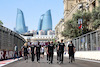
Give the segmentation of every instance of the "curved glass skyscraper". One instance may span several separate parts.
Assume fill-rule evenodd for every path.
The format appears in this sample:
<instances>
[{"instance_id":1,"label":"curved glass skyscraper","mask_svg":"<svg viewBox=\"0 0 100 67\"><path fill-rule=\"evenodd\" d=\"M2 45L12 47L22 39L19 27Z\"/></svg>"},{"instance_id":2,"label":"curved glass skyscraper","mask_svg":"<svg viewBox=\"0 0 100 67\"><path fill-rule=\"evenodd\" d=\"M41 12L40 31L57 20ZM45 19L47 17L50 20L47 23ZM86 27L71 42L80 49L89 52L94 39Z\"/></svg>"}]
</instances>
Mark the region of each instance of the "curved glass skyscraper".
<instances>
[{"instance_id":1,"label":"curved glass skyscraper","mask_svg":"<svg viewBox=\"0 0 100 67\"><path fill-rule=\"evenodd\" d=\"M49 10L44 14L42 15L39 21L39 25L38 30L43 30L47 33L48 30L52 30L52 19L51 14L51 10Z\"/></svg>"},{"instance_id":2,"label":"curved glass skyscraper","mask_svg":"<svg viewBox=\"0 0 100 67\"><path fill-rule=\"evenodd\" d=\"M49 10L44 14L42 26L42 30L46 31L51 30L52 30L52 21L51 14L51 10Z\"/></svg>"},{"instance_id":3,"label":"curved glass skyscraper","mask_svg":"<svg viewBox=\"0 0 100 67\"><path fill-rule=\"evenodd\" d=\"M25 26L24 16L23 12L19 9L17 9L17 13L16 24L15 32L19 33L20 34L24 33L28 31L28 27Z\"/></svg>"},{"instance_id":4,"label":"curved glass skyscraper","mask_svg":"<svg viewBox=\"0 0 100 67\"><path fill-rule=\"evenodd\" d=\"M41 16L39 20L38 31L39 33L39 30L42 30L42 25L44 14L42 15Z\"/></svg>"}]
</instances>

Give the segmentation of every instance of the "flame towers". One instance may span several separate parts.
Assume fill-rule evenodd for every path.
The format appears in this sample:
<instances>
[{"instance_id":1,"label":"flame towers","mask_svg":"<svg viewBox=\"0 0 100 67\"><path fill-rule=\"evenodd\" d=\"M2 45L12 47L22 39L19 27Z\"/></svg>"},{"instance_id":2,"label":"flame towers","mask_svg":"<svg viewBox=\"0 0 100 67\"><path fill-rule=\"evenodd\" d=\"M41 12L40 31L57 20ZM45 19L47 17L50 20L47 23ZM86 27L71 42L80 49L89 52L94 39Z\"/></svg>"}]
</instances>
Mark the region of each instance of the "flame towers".
<instances>
[{"instance_id":1,"label":"flame towers","mask_svg":"<svg viewBox=\"0 0 100 67\"><path fill-rule=\"evenodd\" d=\"M51 10L48 10L47 12L40 17L39 24L38 31L41 30L43 30L47 33L48 30L52 30L52 19L51 14Z\"/></svg>"},{"instance_id":2,"label":"flame towers","mask_svg":"<svg viewBox=\"0 0 100 67\"><path fill-rule=\"evenodd\" d=\"M28 27L25 26L24 14L23 13L20 9L17 9L17 13L16 24L16 28L14 29L15 31L16 32L20 34L24 33L28 31Z\"/></svg>"}]
</instances>

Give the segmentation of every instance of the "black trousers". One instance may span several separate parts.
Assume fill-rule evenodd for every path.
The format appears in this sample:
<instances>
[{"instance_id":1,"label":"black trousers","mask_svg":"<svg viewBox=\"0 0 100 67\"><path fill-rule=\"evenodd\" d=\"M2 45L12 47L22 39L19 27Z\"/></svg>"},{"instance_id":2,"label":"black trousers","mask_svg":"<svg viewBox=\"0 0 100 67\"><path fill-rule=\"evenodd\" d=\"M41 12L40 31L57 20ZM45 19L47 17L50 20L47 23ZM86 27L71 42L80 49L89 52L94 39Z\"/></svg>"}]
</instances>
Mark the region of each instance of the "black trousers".
<instances>
[{"instance_id":1,"label":"black trousers","mask_svg":"<svg viewBox=\"0 0 100 67\"><path fill-rule=\"evenodd\" d=\"M57 51L57 60L59 60L59 51Z\"/></svg>"},{"instance_id":2,"label":"black trousers","mask_svg":"<svg viewBox=\"0 0 100 67\"><path fill-rule=\"evenodd\" d=\"M49 52L49 60L52 64L53 60L53 52Z\"/></svg>"},{"instance_id":3,"label":"black trousers","mask_svg":"<svg viewBox=\"0 0 100 67\"><path fill-rule=\"evenodd\" d=\"M38 52L36 53L37 59L37 61L40 61L40 52Z\"/></svg>"},{"instance_id":4,"label":"black trousers","mask_svg":"<svg viewBox=\"0 0 100 67\"><path fill-rule=\"evenodd\" d=\"M69 59L72 57L74 60L74 53L69 53Z\"/></svg>"},{"instance_id":5,"label":"black trousers","mask_svg":"<svg viewBox=\"0 0 100 67\"><path fill-rule=\"evenodd\" d=\"M26 60L27 59L28 61L28 52L24 52L24 59Z\"/></svg>"},{"instance_id":6,"label":"black trousers","mask_svg":"<svg viewBox=\"0 0 100 67\"><path fill-rule=\"evenodd\" d=\"M49 55L47 53L47 60L48 62Z\"/></svg>"},{"instance_id":7,"label":"black trousers","mask_svg":"<svg viewBox=\"0 0 100 67\"><path fill-rule=\"evenodd\" d=\"M35 57L34 53L31 53L32 57L31 60L34 61Z\"/></svg>"},{"instance_id":8,"label":"black trousers","mask_svg":"<svg viewBox=\"0 0 100 67\"><path fill-rule=\"evenodd\" d=\"M64 52L59 52L59 61L63 62L63 56Z\"/></svg>"}]
</instances>

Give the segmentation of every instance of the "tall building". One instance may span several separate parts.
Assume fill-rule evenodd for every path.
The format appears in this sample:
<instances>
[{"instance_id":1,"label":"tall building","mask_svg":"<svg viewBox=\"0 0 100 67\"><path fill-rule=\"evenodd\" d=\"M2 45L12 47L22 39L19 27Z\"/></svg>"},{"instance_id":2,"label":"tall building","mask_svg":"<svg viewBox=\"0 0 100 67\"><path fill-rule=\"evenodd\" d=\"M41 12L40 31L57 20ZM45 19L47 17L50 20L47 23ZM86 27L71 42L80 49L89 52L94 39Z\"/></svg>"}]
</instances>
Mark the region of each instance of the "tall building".
<instances>
[{"instance_id":1,"label":"tall building","mask_svg":"<svg viewBox=\"0 0 100 67\"><path fill-rule=\"evenodd\" d=\"M39 33L39 30L42 30L42 25L44 14L42 15L41 16L39 20L38 31Z\"/></svg>"},{"instance_id":2,"label":"tall building","mask_svg":"<svg viewBox=\"0 0 100 67\"><path fill-rule=\"evenodd\" d=\"M16 27L14 28L15 32L19 33L20 34L26 33L28 31L28 27L25 26L24 14L23 13L20 9L17 9L17 13L16 22Z\"/></svg>"},{"instance_id":3,"label":"tall building","mask_svg":"<svg viewBox=\"0 0 100 67\"><path fill-rule=\"evenodd\" d=\"M41 30L42 30L46 32L46 35L48 30L52 30L52 23L51 10L48 10L45 14L41 15L39 22L38 29L38 33L40 29Z\"/></svg>"},{"instance_id":4,"label":"tall building","mask_svg":"<svg viewBox=\"0 0 100 67\"><path fill-rule=\"evenodd\" d=\"M44 15L42 26L42 30L46 31L47 33L48 30L52 30L52 19L51 14L51 10L48 10Z\"/></svg>"}]
</instances>

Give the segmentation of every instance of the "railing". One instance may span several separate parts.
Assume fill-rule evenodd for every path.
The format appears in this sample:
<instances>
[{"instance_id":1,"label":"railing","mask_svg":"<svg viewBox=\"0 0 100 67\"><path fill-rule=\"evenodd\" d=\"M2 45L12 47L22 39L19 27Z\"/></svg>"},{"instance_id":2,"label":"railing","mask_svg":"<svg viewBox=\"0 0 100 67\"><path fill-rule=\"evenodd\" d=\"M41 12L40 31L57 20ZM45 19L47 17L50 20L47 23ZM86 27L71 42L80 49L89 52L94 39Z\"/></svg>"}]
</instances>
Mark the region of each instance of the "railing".
<instances>
[{"instance_id":1,"label":"railing","mask_svg":"<svg viewBox=\"0 0 100 67\"><path fill-rule=\"evenodd\" d=\"M73 43L75 46L77 51L99 51L100 49L100 30L96 30L96 31L91 32L83 35L76 38L72 39Z\"/></svg>"}]
</instances>

